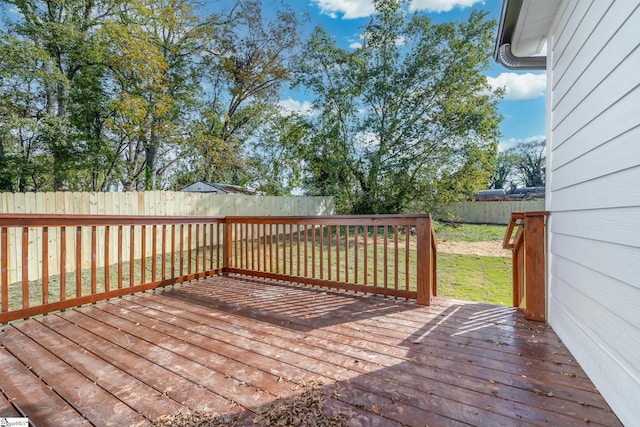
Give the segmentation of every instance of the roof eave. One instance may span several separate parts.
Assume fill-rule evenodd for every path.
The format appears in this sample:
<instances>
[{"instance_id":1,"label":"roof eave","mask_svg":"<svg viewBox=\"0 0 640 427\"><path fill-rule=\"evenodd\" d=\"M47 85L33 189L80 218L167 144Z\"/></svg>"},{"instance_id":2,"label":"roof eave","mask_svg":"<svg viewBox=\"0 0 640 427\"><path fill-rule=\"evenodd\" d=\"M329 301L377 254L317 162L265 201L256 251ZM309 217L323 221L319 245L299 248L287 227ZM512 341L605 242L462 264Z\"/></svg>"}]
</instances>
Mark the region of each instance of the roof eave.
<instances>
[{"instance_id":1,"label":"roof eave","mask_svg":"<svg viewBox=\"0 0 640 427\"><path fill-rule=\"evenodd\" d=\"M528 70L546 70L546 56L528 56L524 57L518 56L513 53L511 48L516 27L522 6L524 0L503 0L503 5L500 18L494 53L494 57L496 61L507 68L517 70L521 69Z\"/></svg>"}]
</instances>

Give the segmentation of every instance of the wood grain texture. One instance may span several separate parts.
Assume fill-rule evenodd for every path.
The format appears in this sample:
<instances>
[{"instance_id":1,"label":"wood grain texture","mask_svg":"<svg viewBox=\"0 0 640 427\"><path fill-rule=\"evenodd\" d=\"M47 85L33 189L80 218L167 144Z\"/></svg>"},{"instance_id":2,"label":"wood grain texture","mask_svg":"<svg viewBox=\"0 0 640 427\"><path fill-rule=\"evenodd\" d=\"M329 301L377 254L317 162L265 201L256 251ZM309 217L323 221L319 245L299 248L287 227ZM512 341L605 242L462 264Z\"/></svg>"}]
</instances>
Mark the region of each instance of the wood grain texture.
<instances>
[{"instance_id":1,"label":"wood grain texture","mask_svg":"<svg viewBox=\"0 0 640 427\"><path fill-rule=\"evenodd\" d=\"M42 317L5 326L0 337L0 367L5 374L0 379L0 386L14 410L18 409L34 420L42 420L44 407L32 404L36 394L51 414L63 414L69 420L86 418L96 425L150 423L159 413L171 413L184 404L192 408L236 414L250 423L255 413L281 399L292 399L303 391L303 385L310 380L322 381L328 411L346 413L349 426L500 425L539 425L572 426L582 424L587 417L591 425L612 426L621 425L572 356L547 325L526 321L516 309L436 298L430 307L378 297L364 297L303 286L229 276L212 278ZM75 386L83 390L82 395L71 393ZM20 392L28 384L31 392Z\"/></svg>"}]
</instances>

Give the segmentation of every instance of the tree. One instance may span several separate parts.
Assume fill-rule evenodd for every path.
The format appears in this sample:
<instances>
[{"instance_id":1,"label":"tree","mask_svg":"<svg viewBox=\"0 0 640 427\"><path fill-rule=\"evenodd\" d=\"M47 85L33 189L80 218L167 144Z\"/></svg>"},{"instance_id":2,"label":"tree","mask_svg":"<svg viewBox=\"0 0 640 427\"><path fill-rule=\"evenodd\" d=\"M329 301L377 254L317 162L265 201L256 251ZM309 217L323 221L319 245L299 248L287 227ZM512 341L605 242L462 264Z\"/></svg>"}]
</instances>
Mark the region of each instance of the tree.
<instances>
[{"instance_id":1,"label":"tree","mask_svg":"<svg viewBox=\"0 0 640 427\"><path fill-rule=\"evenodd\" d=\"M541 187L545 185L546 169L546 158L545 154L546 146L546 140L540 141L530 141L519 144L509 150L509 154L514 156L515 162L514 171L520 183L526 187Z\"/></svg>"},{"instance_id":2,"label":"tree","mask_svg":"<svg viewBox=\"0 0 640 427\"><path fill-rule=\"evenodd\" d=\"M297 29L299 20L294 12L286 8L274 12L275 18L265 19L260 0L239 0L233 11L229 13L224 31L220 31L202 59L204 74L203 84L208 88L205 93L208 100L200 120L196 123L188 140L195 157L195 168L190 168L194 177L206 180L223 180L230 183L243 184L249 178L244 158L246 145L267 122L273 113L273 107L277 102L280 88L291 79L291 64L294 60L299 40Z\"/></svg>"},{"instance_id":3,"label":"tree","mask_svg":"<svg viewBox=\"0 0 640 427\"><path fill-rule=\"evenodd\" d=\"M512 184L513 175L513 171L518 159L511 151L502 151L497 154L494 167L494 172L491 178L490 184L490 188L495 189L506 189L507 185Z\"/></svg>"},{"instance_id":4,"label":"tree","mask_svg":"<svg viewBox=\"0 0 640 427\"><path fill-rule=\"evenodd\" d=\"M36 62L29 75L30 86L27 92L31 95L30 111L22 111L24 118L30 117L38 123L32 130L40 145L41 153L50 157L53 185L54 190L67 189L73 176L72 170L76 169L79 154L70 122L70 102L77 78L100 61L100 54L102 43L102 29L105 22L113 12L116 2L105 0L99 2L91 0L71 0L67 1L3 0L2 3L12 6L21 18L7 22L3 37L9 37L19 47L16 60L20 63L30 64ZM14 78L21 73L16 71ZM5 44L3 51L7 51Z\"/></svg>"},{"instance_id":5,"label":"tree","mask_svg":"<svg viewBox=\"0 0 640 427\"><path fill-rule=\"evenodd\" d=\"M376 0L376 13L362 33L363 46L351 52L336 47L334 39L321 29L315 29L299 71L299 83L312 89L315 95L314 106L318 114L314 124L314 136L304 151L307 174L304 180L305 190L311 194L329 194L335 196L338 209L343 212L362 213L390 213L410 210L431 210L466 193L472 193L488 184L490 166L496 153L499 118L495 94L491 93L482 72L489 64L495 22L485 20L485 13L474 11L465 23L432 24L428 17L406 14L399 0Z\"/></svg>"},{"instance_id":6,"label":"tree","mask_svg":"<svg viewBox=\"0 0 640 427\"><path fill-rule=\"evenodd\" d=\"M252 177L248 184L261 194L280 196L287 196L292 195L293 191L301 186L302 174L305 166L303 159L304 155L302 142L308 140L310 133L309 123L302 117L296 114L282 114L278 111L274 111L267 123L259 132L251 147L248 162L250 173Z\"/></svg>"}]
</instances>

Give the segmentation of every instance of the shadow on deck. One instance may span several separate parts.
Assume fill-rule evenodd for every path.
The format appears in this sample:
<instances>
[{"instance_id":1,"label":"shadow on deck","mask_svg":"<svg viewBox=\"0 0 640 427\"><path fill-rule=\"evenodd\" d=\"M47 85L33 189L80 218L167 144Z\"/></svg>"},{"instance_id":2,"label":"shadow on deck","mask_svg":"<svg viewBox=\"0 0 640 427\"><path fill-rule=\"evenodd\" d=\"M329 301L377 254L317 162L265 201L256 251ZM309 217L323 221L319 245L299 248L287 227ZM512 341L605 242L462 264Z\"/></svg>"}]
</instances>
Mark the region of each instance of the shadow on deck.
<instances>
[{"instance_id":1,"label":"shadow on deck","mask_svg":"<svg viewBox=\"0 0 640 427\"><path fill-rule=\"evenodd\" d=\"M146 425L161 415L173 413L184 407L230 414L237 418L236 425L252 425L256 413L280 399L294 399L310 381L322 382L325 399L324 412L330 417L342 412L351 426L530 425L621 425L615 416L557 336L548 325L526 321L517 309L436 298L429 308L410 302L269 281L220 276L5 325L0 333L0 417L26 416L36 425Z\"/></svg>"}]
</instances>

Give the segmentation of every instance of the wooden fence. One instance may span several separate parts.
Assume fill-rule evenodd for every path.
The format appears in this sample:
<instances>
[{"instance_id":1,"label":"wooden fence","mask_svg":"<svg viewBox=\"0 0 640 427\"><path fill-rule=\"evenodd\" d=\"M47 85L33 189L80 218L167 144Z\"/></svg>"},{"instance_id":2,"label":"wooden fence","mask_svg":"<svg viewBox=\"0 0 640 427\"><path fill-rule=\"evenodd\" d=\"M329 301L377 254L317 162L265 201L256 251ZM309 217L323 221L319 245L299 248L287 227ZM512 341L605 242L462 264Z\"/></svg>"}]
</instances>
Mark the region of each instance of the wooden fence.
<instances>
[{"instance_id":1,"label":"wooden fence","mask_svg":"<svg viewBox=\"0 0 640 427\"><path fill-rule=\"evenodd\" d=\"M124 192L118 193L94 192L0 193L0 214L97 215L170 216L199 216L203 217L256 215L267 216L298 215L330 215L334 213L333 199L329 197L287 197L232 195L160 191L146 192ZM44 261L50 266L49 274L59 274L61 264L56 251L50 251L47 260L42 259L42 249L45 238L51 248L59 245L62 233L66 233L67 253L76 253L77 238L70 235L76 231L69 229L52 228L45 237L40 229L31 230L26 241L21 230L9 229L7 239L9 258L6 265L9 282L15 282L23 276L23 268L28 267L29 278L40 279ZM133 246L142 247L139 233L125 233L122 238L124 262L129 262L131 253L128 249ZM82 270L91 266L91 254L87 246L80 256ZM146 256L150 256L154 247L149 233L145 238ZM30 258L26 265L20 259L24 244L28 245ZM90 240L90 229L82 228L80 239L85 242ZM109 257L113 260L117 256L115 241L111 241ZM75 259L68 257L64 266L69 271L75 267ZM104 247L98 247L98 267L102 267ZM105 228L97 228L98 239L103 241ZM155 249L160 250L157 242Z\"/></svg>"},{"instance_id":2,"label":"wooden fence","mask_svg":"<svg viewBox=\"0 0 640 427\"><path fill-rule=\"evenodd\" d=\"M238 274L395 297L416 299L419 304L429 304L436 293L436 245L431 216L395 216L256 217L138 216L12 214L0 214L0 323L36 315L217 274ZM20 259L21 275L17 282L9 279L8 260ZM39 253L37 279L31 276L31 264ZM11 234L17 235L21 245L12 244ZM35 235L40 245L30 245ZM54 241L48 236L59 235Z\"/></svg>"}]
</instances>

